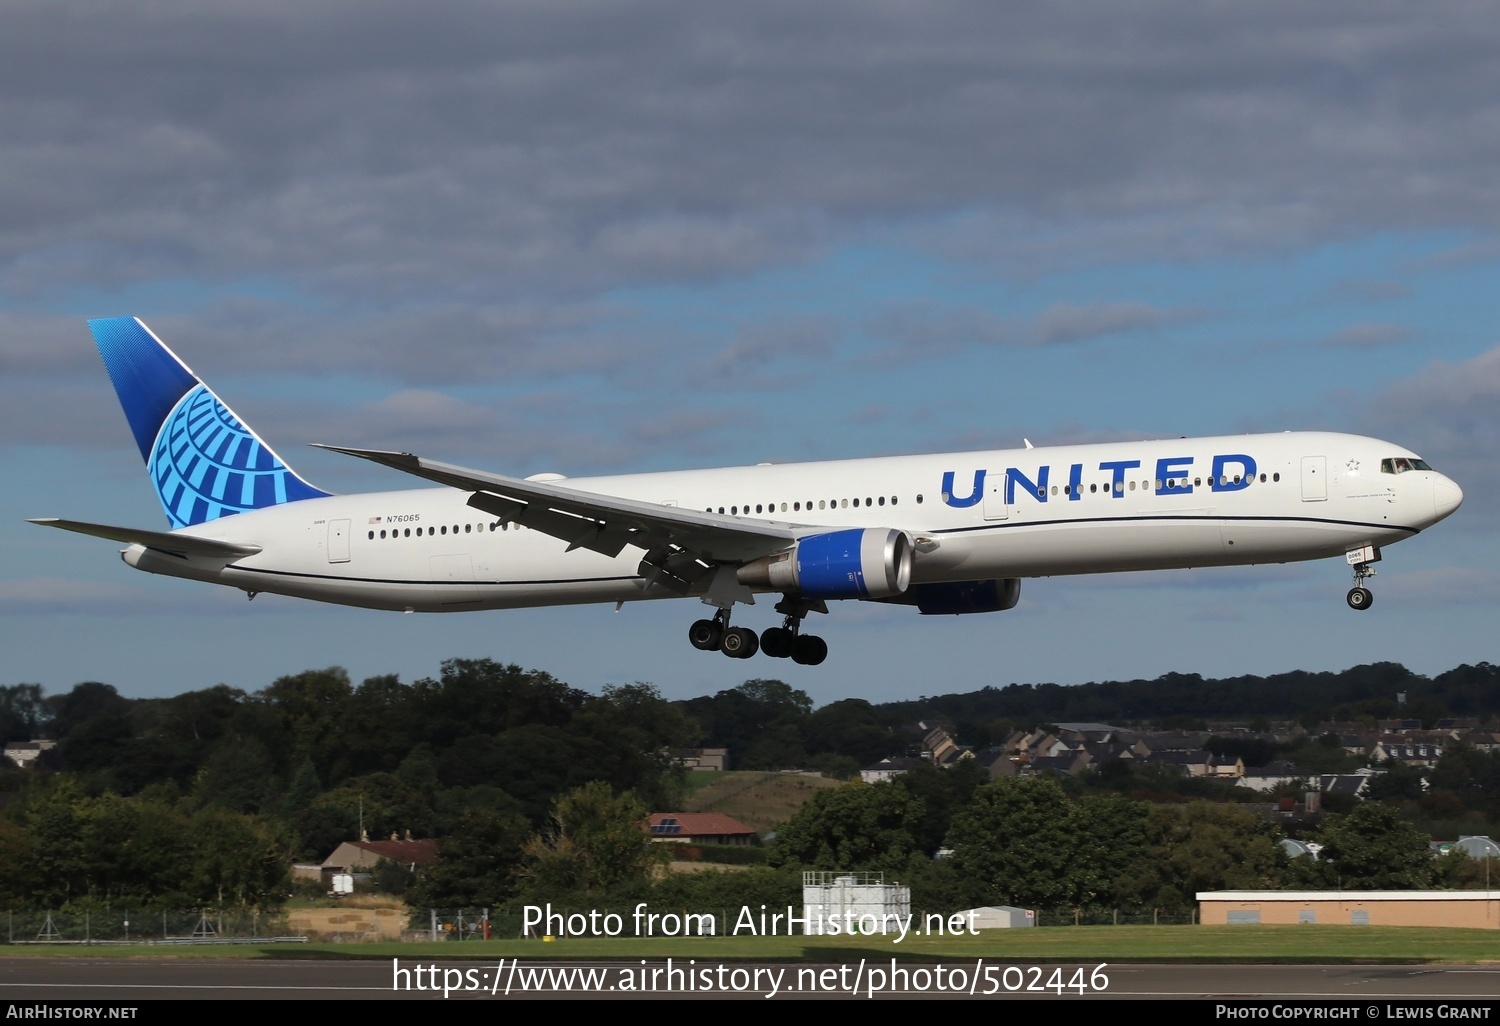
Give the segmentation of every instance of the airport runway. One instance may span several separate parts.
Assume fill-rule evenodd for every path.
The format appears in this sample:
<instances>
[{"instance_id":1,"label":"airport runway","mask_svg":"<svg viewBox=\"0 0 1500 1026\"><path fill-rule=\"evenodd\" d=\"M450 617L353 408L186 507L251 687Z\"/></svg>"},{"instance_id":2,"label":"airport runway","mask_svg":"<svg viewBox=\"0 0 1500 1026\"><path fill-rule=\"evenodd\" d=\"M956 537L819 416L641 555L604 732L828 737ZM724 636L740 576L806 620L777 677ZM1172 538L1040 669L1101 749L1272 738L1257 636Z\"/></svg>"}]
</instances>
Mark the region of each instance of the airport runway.
<instances>
[{"instance_id":1,"label":"airport runway","mask_svg":"<svg viewBox=\"0 0 1500 1026\"><path fill-rule=\"evenodd\" d=\"M341 960L35 958L0 958L0 998L8 1002L56 1001L122 1003L170 1000L320 999L445 1000L472 999L622 998L669 999L716 997L809 998L989 997L993 999L1072 1000L1101 998L1329 1001L1359 1005L1363 1018L1380 1002L1408 1000L1500 1003L1500 965L1395 966L1171 965L1110 964L1095 978L1095 966L1073 963L1006 970L1008 964L945 963L901 963L902 977L888 964L852 964L667 962L441 962Z\"/></svg>"}]
</instances>

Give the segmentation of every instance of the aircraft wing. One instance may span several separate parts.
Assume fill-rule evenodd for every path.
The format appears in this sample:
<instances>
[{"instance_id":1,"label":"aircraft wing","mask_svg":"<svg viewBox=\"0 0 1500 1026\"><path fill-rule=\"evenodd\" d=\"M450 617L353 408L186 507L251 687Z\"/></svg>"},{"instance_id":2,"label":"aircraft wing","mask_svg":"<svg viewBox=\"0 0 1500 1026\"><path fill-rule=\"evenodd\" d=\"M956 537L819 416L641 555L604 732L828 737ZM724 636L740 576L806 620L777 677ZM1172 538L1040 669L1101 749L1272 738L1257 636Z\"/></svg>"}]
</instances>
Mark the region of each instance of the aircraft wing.
<instances>
[{"instance_id":1,"label":"aircraft wing","mask_svg":"<svg viewBox=\"0 0 1500 1026\"><path fill-rule=\"evenodd\" d=\"M614 558L629 544L647 550L640 571L644 578L684 592L695 582L710 575L719 563L738 564L785 550L801 536L827 529L773 521L753 520L589 492L553 482L528 481L433 461L407 453L321 445L317 447L354 456L471 493L468 504L505 521L517 523L567 542L569 550L582 547Z\"/></svg>"},{"instance_id":2,"label":"aircraft wing","mask_svg":"<svg viewBox=\"0 0 1500 1026\"><path fill-rule=\"evenodd\" d=\"M233 559L256 554L261 551L261 546L233 543L176 532L160 532L54 518L34 518L27 522L130 544L137 544L181 558L197 556Z\"/></svg>"}]
</instances>

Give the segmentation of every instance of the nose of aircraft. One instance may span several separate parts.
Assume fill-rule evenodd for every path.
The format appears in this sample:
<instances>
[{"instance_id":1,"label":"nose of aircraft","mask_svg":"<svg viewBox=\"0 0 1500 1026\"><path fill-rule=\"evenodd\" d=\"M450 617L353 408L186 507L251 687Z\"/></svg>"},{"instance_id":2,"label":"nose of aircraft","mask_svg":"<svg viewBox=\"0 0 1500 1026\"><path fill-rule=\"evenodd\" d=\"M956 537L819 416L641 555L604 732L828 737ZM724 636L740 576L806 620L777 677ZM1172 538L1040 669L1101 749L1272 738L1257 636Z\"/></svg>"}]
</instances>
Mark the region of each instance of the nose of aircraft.
<instances>
[{"instance_id":1,"label":"nose of aircraft","mask_svg":"<svg viewBox=\"0 0 1500 1026\"><path fill-rule=\"evenodd\" d=\"M1436 517L1440 520L1448 516L1460 506L1463 500L1463 493L1457 484L1445 476L1438 474L1434 482L1434 508Z\"/></svg>"}]
</instances>

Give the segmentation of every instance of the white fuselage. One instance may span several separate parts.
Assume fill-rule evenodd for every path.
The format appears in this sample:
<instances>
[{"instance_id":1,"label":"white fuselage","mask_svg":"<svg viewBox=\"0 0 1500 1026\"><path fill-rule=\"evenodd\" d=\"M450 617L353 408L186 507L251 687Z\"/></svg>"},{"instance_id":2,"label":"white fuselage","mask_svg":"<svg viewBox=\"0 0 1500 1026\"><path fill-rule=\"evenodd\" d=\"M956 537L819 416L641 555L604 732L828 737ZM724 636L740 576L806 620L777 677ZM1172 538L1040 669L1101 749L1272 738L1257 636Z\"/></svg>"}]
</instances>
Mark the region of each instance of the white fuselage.
<instances>
[{"instance_id":1,"label":"white fuselage","mask_svg":"<svg viewBox=\"0 0 1500 1026\"><path fill-rule=\"evenodd\" d=\"M566 480L571 489L785 524L898 529L915 539L912 584L1297 561L1339 556L1365 545L1384 546L1410 536L1453 512L1463 496L1455 484L1434 470L1382 471L1382 463L1416 458L1408 449L1375 439L1343 434L1292 432L744 467ZM124 551L125 561L144 570L321 601L393 610L442 611L677 597L661 586L644 587L638 572L642 551L631 546L612 559L517 525L506 525L465 503L470 494L452 487L314 498L212 521L183 533L261 547L259 554L235 559L182 559L134 545Z\"/></svg>"}]
</instances>

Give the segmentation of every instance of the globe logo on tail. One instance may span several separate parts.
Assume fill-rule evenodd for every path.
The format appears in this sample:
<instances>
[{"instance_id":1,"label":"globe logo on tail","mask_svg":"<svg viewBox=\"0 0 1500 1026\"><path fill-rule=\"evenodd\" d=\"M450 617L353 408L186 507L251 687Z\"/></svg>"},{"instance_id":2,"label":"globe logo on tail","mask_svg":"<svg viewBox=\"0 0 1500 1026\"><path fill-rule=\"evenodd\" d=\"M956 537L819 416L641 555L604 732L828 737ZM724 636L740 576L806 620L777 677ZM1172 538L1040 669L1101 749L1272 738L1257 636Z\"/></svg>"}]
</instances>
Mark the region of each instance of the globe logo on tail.
<instances>
[{"instance_id":1,"label":"globe logo on tail","mask_svg":"<svg viewBox=\"0 0 1500 1026\"><path fill-rule=\"evenodd\" d=\"M161 426L150 462L151 477L174 529L199 524L248 510L263 508L303 497L308 488L267 448L259 441L207 387L199 383L179 400Z\"/></svg>"}]
</instances>

